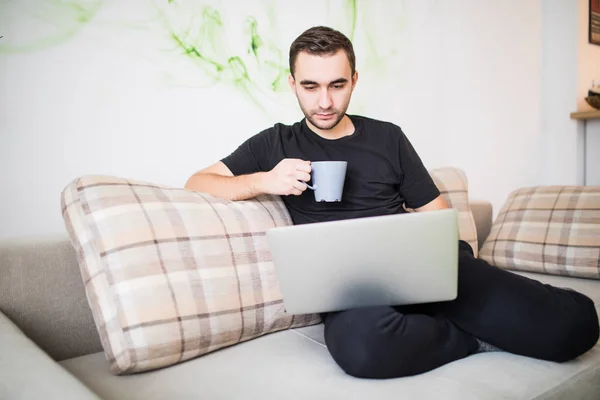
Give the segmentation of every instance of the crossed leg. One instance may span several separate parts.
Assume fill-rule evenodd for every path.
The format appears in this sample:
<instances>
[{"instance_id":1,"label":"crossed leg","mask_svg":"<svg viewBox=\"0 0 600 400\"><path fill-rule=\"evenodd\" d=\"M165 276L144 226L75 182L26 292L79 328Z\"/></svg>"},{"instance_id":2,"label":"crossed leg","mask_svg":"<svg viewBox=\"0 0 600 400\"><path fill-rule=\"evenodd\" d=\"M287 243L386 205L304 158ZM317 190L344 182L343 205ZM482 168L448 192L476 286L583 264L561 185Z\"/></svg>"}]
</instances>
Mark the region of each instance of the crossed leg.
<instances>
[{"instance_id":1,"label":"crossed leg","mask_svg":"<svg viewBox=\"0 0 600 400\"><path fill-rule=\"evenodd\" d=\"M530 279L493 266L483 260L473 257L472 251L469 245L461 241L459 255L459 268L458 297L455 301L438 304L438 310L458 326L480 339L512 353L551 361L562 362L570 360L584 353L596 344L599 334L599 325L597 313L593 301L586 296L576 291L559 288Z\"/></svg>"}]
</instances>

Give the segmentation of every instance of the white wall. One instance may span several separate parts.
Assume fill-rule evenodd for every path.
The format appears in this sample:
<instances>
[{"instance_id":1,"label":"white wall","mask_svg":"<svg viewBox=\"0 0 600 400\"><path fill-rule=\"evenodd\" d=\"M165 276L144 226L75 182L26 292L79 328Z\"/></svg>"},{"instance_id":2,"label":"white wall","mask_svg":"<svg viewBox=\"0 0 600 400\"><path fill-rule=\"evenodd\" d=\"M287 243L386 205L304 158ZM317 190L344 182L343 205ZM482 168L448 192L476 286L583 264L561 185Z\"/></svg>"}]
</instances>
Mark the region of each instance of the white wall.
<instances>
[{"instance_id":1,"label":"white wall","mask_svg":"<svg viewBox=\"0 0 600 400\"><path fill-rule=\"evenodd\" d=\"M540 113L542 16L539 1L476 1L461 0L440 3L444 22L444 31L440 37L445 62L440 65L441 75L441 98L435 101L436 109L440 109L440 130L431 134L429 143L443 147L446 154L445 164L459 166L465 170L470 183L471 197L491 200L495 215L511 190L535 183L538 161L542 155L539 149Z\"/></svg>"},{"instance_id":2,"label":"white wall","mask_svg":"<svg viewBox=\"0 0 600 400\"><path fill-rule=\"evenodd\" d=\"M247 16L254 16L266 45L260 59L277 60L278 48L285 63L289 44L302 30L314 24L327 24L351 34L351 13L341 0L305 2L300 14L285 1L256 0L244 2L226 1L179 2L153 9L145 2L110 3L90 2L84 17L90 21L82 25L72 11L45 8L61 6L57 1L38 8L14 2L0 4L0 27L9 27L0 41L0 71L6 79L0 88L1 117L0 126L0 238L64 231L60 208L60 191L75 177L86 174L110 174L182 187L188 175L228 154L243 140L278 121L289 122L302 118L290 91L274 93L269 86L274 72L248 57ZM360 78L349 112L390 120L402 126L429 168L453 165L466 170L473 197L491 200L497 212L509 192L522 185L571 180L570 164L564 172L552 170L552 159L569 141L557 130L547 134L542 128L548 121L543 86L572 73L569 68L543 68L542 51L558 36L542 26L544 21L559 11L571 12L568 0L541 4L539 0L492 2L472 0L442 1L358 1L354 40ZM202 52L225 63L228 56L239 55L246 63L252 81L247 85L234 84L225 74L220 81L212 81L206 65L177 52L166 26L181 32L189 24L210 40L202 42ZM221 29L200 6L210 3L220 13L224 36L214 34ZM568 120L567 106L552 107L552 113L560 111ZM547 135L557 143L544 145Z\"/></svg>"},{"instance_id":3,"label":"white wall","mask_svg":"<svg viewBox=\"0 0 600 400\"><path fill-rule=\"evenodd\" d=\"M537 181L541 184L559 184L574 185L578 183L579 166L582 161L578 155L578 142L577 125L576 121L570 119L569 115L576 110L577 102L577 73L578 65L577 61L578 37L578 3L571 0L555 0L551 1L542 1L543 28L542 81L541 100L542 109L539 153L541 157L538 167Z\"/></svg>"}]
</instances>

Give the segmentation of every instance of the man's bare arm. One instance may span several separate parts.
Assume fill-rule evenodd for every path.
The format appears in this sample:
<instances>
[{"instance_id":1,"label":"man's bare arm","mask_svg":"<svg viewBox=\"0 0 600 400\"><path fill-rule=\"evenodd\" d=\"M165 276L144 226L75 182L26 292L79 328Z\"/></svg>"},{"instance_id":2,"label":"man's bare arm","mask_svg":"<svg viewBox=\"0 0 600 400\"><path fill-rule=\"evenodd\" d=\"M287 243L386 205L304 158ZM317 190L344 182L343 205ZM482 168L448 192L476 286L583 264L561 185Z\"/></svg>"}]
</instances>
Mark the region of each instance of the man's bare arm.
<instances>
[{"instance_id":1,"label":"man's bare arm","mask_svg":"<svg viewBox=\"0 0 600 400\"><path fill-rule=\"evenodd\" d=\"M227 166L223 162L219 161L214 164L193 174L187 181L184 187L189 190L200 192L207 193L213 196L233 200L244 200L255 197L263 193L261 186L261 180L266 173L262 172L254 174L234 176Z\"/></svg>"},{"instance_id":2,"label":"man's bare arm","mask_svg":"<svg viewBox=\"0 0 600 400\"><path fill-rule=\"evenodd\" d=\"M274 168L270 171L244 175L235 176L224 163L220 161L192 175L187 181L184 187L189 190L207 193L213 196L233 200L246 200L262 194L293 195L300 195L306 188L304 181L310 180L310 162L296 159L284 159Z\"/></svg>"}]
</instances>

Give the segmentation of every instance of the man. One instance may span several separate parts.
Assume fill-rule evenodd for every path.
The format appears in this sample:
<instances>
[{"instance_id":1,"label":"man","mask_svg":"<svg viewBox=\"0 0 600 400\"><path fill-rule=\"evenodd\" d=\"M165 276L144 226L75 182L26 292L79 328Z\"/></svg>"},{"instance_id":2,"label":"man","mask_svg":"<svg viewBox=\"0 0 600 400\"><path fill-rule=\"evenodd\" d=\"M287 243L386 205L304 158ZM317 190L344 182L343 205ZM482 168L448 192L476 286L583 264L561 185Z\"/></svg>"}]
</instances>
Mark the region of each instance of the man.
<instances>
[{"instance_id":1,"label":"man","mask_svg":"<svg viewBox=\"0 0 600 400\"><path fill-rule=\"evenodd\" d=\"M291 73L289 83L306 118L291 126L278 124L250 138L229 156L191 176L185 188L233 200L249 199L263 193L281 195L295 224L403 213L403 204L420 212L448 208L417 154L400 128L390 123L345 114L358 77L352 43L342 33L326 27L314 27L301 34L291 45L289 59ZM599 334L598 319L593 302L588 297L574 291L555 288L492 266L474 257L467 242L459 241L458 297L455 301L396 307L371 307L323 314L326 344L333 358L344 371L353 376L369 378L389 378L418 374L480 351L482 344L488 343L509 352L559 362L572 359L587 351L596 343ZM310 181L311 161L342 160L349 161L342 203L316 203L305 182Z\"/></svg>"}]
</instances>

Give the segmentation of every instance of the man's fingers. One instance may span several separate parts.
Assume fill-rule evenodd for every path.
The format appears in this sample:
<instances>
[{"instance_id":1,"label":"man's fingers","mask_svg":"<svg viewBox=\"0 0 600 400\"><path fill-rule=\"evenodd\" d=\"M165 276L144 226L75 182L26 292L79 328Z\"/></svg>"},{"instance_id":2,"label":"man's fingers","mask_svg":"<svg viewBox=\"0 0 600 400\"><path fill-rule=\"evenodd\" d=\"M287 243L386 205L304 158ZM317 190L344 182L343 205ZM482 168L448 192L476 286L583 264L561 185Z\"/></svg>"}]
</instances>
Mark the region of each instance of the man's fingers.
<instances>
[{"instance_id":1,"label":"man's fingers","mask_svg":"<svg viewBox=\"0 0 600 400\"><path fill-rule=\"evenodd\" d=\"M301 181L295 181L293 185L294 188L301 191L301 192L305 190L306 190L307 187L305 183Z\"/></svg>"},{"instance_id":2,"label":"man's fingers","mask_svg":"<svg viewBox=\"0 0 600 400\"><path fill-rule=\"evenodd\" d=\"M298 171L302 171L310 174L311 170L310 162L303 162L301 163L297 163L296 166L296 170Z\"/></svg>"},{"instance_id":3,"label":"man's fingers","mask_svg":"<svg viewBox=\"0 0 600 400\"><path fill-rule=\"evenodd\" d=\"M301 181L307 182L311 180L310 174L306 173L307 172L298 171L296 174L296 178Z\"/></svg>"}]
</instances>

